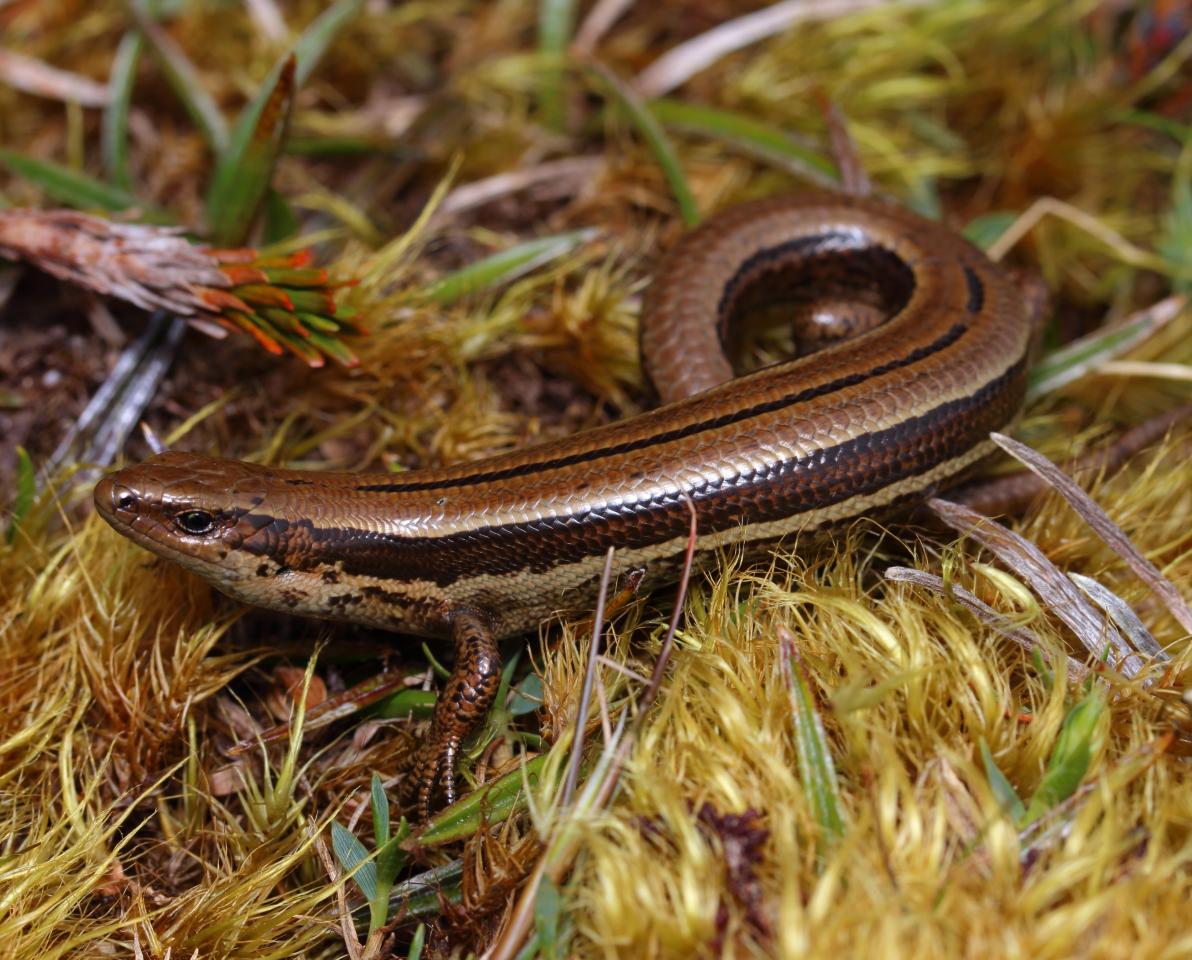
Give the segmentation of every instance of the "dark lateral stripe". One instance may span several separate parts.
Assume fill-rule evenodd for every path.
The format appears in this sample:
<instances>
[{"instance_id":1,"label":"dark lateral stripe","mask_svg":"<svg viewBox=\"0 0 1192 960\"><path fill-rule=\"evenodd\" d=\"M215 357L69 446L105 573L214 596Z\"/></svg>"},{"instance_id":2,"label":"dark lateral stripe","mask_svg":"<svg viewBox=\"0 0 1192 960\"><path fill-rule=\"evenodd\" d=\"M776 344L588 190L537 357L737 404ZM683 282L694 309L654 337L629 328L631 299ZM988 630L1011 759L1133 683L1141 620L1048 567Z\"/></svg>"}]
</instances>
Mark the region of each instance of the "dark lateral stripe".
<instances>
[{"instance_id":1,"label":"dark lateral stripe","mask_svg":"<svg viewBox=\"0 0 1192 960\"><path fill-rule=\"evenodd\" d=\"M627 550L664 542L686 533L689 520L685 499L690 496L698 511L700 533L707 534L739 525L768 522L827 507L855 496L869 494L959 457L1008 421L1020 405L1025 383L1023 358L973 395L944 403L926 413L884 430L857 437L800 459L773 464L762 470L703 484L655 500L623 506L607 506L589 511L432 537L405 537L342 527L317 527L308 519L289 526L280 539L267 529L244 541L241 548L256 553L284 552L277 560L298 569L313 569L326 562L342 561L344 573L398 581L427 580L446 586L460 579L523 572L537 573L603 553L610 545Z\"/></svg>"},{"instance_id":2,"label":"dark lateral stripe","mask_svg":"<svg viewBox=\"0 0 1192 960\"><path fill-rule=\"evenodd\" d=\"M709 430L714 430L815 399L909 366L934 354L955 343L968 328L964 323L957 323L932 343L920 347L901 357L866 371L854 373L831 382L728 413L712 419L695 423L632 441L542 461L531 462L507 468L436 481L419 481L361 485L355 489L361 492L401 493L435 490L503 480L565 467L606 457L619 455L675 441Z\"/></svg>"},{"instance_id":3,"label":"dark lateral stripe","mask_svg":"<svg viewBox=\"0 0 1192 960\"><path fill-rule=\"evenodd\" d=\"M758 250L743 261L730 279L724 284L720 300L717 307L717 314L723 319L727 308L736 298L742 288L749 286L758 270L782 261L795 261L790 264L793 268L798 262L823 253L840 254L846 252L858 252L876 248L866 235L856 230L827 232L796 237ZM913 286L913 274L907 269Z\"/></svg>"},{"instance_id":4,"label":"dark lateral stripe","mask_svg":"<svg viewBox=\"0 0 1192 960\"><path fill-rule=\"evenodd\" d=\"M976 272L969 265L963 265L963 270L969 294L967 308L970 313L975 314L981 311L985 302L985 289L982 281Z\"/></svg>"}]
</instances>

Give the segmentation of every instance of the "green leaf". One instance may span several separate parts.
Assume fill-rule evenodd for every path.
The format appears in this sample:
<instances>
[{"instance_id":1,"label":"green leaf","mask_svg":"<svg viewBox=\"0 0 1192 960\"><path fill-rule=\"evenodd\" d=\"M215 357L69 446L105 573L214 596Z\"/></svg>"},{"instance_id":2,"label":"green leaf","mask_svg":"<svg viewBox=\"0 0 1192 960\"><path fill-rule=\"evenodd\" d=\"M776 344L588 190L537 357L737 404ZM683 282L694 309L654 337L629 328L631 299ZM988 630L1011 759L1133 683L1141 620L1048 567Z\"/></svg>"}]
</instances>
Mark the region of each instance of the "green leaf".
<instances>
[{"instance_id":1,"label":"green leaf","mask_svg":"<svg viewBox=\"0 0 1192 960\"><path fill-rule=\"evenodd\" d=\"M1168 298L1140 312L1128 322L1094 332L1050 353L1032 367L1028 379L1028 400L1043 396L1078 379L1102 364L1141 343L1182 312L1182 307Z\"/></svg>"},{"instance_id":2,"label":"green leaf","mask_svg":"<svg viewBox=\"0 0 1192 960\"><path fill-rule=\"evenodd\" d=\"M962 232L964 237L976 246L987 251L1005 232L1016 220L1019 215L1011 211L994 211L982 215L975 218L968 223Z\"/></svg>"},{"instance_id":3,"label":"green leaf","mask_svg":"<svg viewBox=\"0 0 1192 960\"><path fill-rule=\"evenodd\" d=\"M425 296L433 302L447 304L482 290L511 281L545 264L561 257L592 239L596 234L595 229L583 229L527 241L491 255L439 279L425 291Z\"/></svg>"},{"instance_id":4,"label":"green leaf","mask_svg":"<svg viewBox=\"0 0 1192 960\"><path fill-rule=\"evenodd\" d=\"M1129 109L1115 112L1106 118L1111 124L1126 123L1132 123L1164 134L1170 137L1179 144L1184 144L1192 133L1192 126L1170 117L1166 117L1149 111Z\"/></svg>"},{"instance_id":5,"label":"green leaf","mask_svg":"<svg viewBox=\"0 0 1192 960\"><path fill-rule=\"evenodd\" d=\"M301 88L313 72L339 32L361 12L365 0L341 0L331 6L308 25L292 50L297 60L295 79L295 88Z\"/></svg>"},{"instance_id":6,"label":"green leaf","mask_svg":"<svg viewBox=\"0 0 1192 960\"><path fill-rule=\"evenodd\" d=\"M1028 824L1036 820L1048 810L1069 797L1078 789L1087 771L1093 753L1099 746L1098 728L1105 709L1104 695L1099 688L1094 688L1087 696L1073 707L1066 715L1041 782L1029 802L1022 823Z\"/></svg>"},{"instance_id":7,"label":"green leaf","mask_svg":"<svg viewBox=\"0 0 1192 960\"><path fill-rule=\"evenodd\" d=\"M144 43L143 34L131 30L123 36L114 57L108 83L109 101L103 115L101 137L101 145L104 167L111 181L121 189L131 190L131 177L128 166L129 144L128 123L132 93L137 69Z\"/></svg>"},{"instance_id":8,"label":"green leaf","mask_svg":"<svg viewBox=\"0 0 1192 960\"><path fill-rule=\"evenodd\" d=\"M337 821L333 821L331 825L333 850L342 867L352 875L353 879L361 890L367 902L371 905L376 900L376 864L368 860L369 854L363 844L345 827Z\"/></svg>"},{"instance_id":9,"label":"green leaf","mask_svg":"<svg viewBox=\"0 0 1192 960\"><path fill-rule=\"evenodd\" d=\"M376 887L374 896L369 900L370 912L370 934L384 926L388 918L389 906L389 897L395 877L404 859L404 855L399 846L401 839L395 836L377 849L375 860Z\"/></svg>"},{"instance_id":10,"label":"green leaf","mask_svg":"<svg viewBox=\"0 0 1192 960\"><path fill-rule=\"evenodd\" d=\"M411 941L410 949L407 955L407 960L421 960L422 952L424 948L426 929L424 924L420 922Z\"/></svg>"},{"instance_id":11,"label":"green leaf","mask_svg":"<svg viewBox=\"0 0 1192 960\"><path fill-rule=\"evenodd\" d=\"M379 848L389 840L390 834L390 814L388 801L381 779L375 771L372 776L370 793L373 821L375 845Z\"/></svg>"},{"instance_id":12,"label":"green leaf","mask_svg":"<svg viewBox=\"0 0 1192 960\"><path fill-rule=\"evenodd\" d=\"M538 33L539 50L547 61L558 66L550 66L542 72L540 95L544 120L547 126L556 131L563 131L566 122L565 73L562 66L573 34L575 18L575 0L539 0Z\"/></svg>"},{"instance_id":13,"label":"green leaf","mask_svg":"<svg viewBox=\"0 0 1192 960\"><path fill-rule=\"evenodd\" d=\"M986 775L993 793L1002 812L1008 815L1014 823L1021 823L1025 809L1022 801L1012 785L997 766L983 737L978 743Z\"/></svg>"},{"instance_id":14,"label":"green leaf","mask_svg":"<svg viewBox=\"0 0 1192 960\"><path fill-rule=\"evenodd\" d=\"M29 513L34 501L36 490L36 477L32 460L25 448L18 445L16 449L17 463L17 492L10 510L10 517L5 540L11 544L21 523Z\"/></svg>"},{"instance_id":15,"label":"green leaf","mask_svg":"<svg viewBox=\"0 0 1192 960\"><path fill-rule=\"evenodd\" d=\"M547 755L540 755L511 771L492 783L464 797L432 818L415 836L418 846L428 847L446 843L473 835L483 826L500 823L525 806L523 787L527 782L532 786L537 783L547 759Z\"/></svg>"},{"instance_id":16,"label":"green leaf","mask_svg":"<svg viewBox=\"0 0 1192 960\"><path fill-rule=\"evenodd\" d=\"M323 353L346 367L352 367L358 364L358 359L352 351L337 337L324 334L314 330L309 330L307 338L310 343L314 345Z\"/></svg>"},{"instance_id":17,"label":"green leaf","mask_svg":"<svg viewBox=\"0 0 1192 960\"><path fill-rule=\"evenodd\" d=\"M400 718L411 716L420 719L427 719L433 715L436 696L434 692L407 688L378 701L371 715L379 719Z\"/></svg>"},{"instance_id":18,"label":"green leaf","mask_svg":"<svg viewBox=\"0 0 1192 960\"><path fill-rule=\"evenodd\" d=\"M38 186L54 199L65 205L85 210L102 210L115 212L139 208L142 212L141 219L147 222L170 223L169 214L147 204L128 192L82 173L49 161L37 159L11 150L0 149L0 161L17 175Z\"/></svg>"},{"instance_id":19,"label":"green leaf","mask_svg":"<svg viewBox=\"0 0 1192 960\"><path fill-rule=\"evenodd\" d=\"M297 235L301 228L299 221L288 201L272 188L266 192L264 204L264 221L262 231L263 246L271 246Z\"/></svg>"},{"instance_id":20,"label":"green leaf","mask_svg":"<svg viewBox=\"0 0 1192 960\"><path fill-rule=\"evenodd\" d=\"M296 61L292 54L274 67L238 120L229 145L219 156L207 197L206 210L209 229L214 243L219 246L237 246L244 243L271 184L277 157L288 127L294 94Z\"/></svg>"},{"instance_id":21,"label":"green leaf","mask_svg":"<svg viewBox=\"0 0 1192 960\"><path fill-rule=\"evenodd\" d=\"M536 673L529 673L515 688L509 702L509 712L511 716L515 717L535 712L542 707L544 694L541 679Z\"/></svg>"},{"instance_id":22,"label":"green leaf","mask_svg":"<svg viewBox=\"0 0 1192 960\"><path fill-rule=\"evenodd\" d=\"M609 71L596 65L588 66L588 73L597 79L611 94L614 102L618 103L650 147L666 178L677 203L682 219L689 228L697 225L700 220L699 210L689 186L684 172L672 145L658 121L637 95Z\"/></svg>"},{"instance_id":23,"label":"green leaf","mask_svg":"<svg viewBox=\"0 0 1192 960\"><path fill-rule=\"evenodd\" d=\"M834 842L844 834L845 826L840 810L839 790L833 761L823 724L801 665L791 650L787 657L789 668L788 688L792 705L799 774L802 785L811 802L812 810L827 842Z\"/></svg>"},{"instance_id":24,"label":"green leaf","mask_svg":"<svg viewBox=\"0 0 1192 960\"><path fill-rule=\"evenodd\" d=\"M1189 277L1189 271L1192 266L1192 185L1186 163L1180 163L1173 179L1171 203L1164 220L1164 227L1156 245L1157 250L1163 257L1182 268L1172 276L1173 288L1178 292L1186 294L1192 291L1192 281Z\"/></svg>"},{"instance_id":25,"label":"green leaf","mask_svg":"<svg viewBox=\"0 0 1192 960\"><path fill-rule=\"evenodd\" d=\"M535 928L542 957L546 960L554 960L558 957L559 921L562 911L562 899L559 889L549 876L543 875L540 882L535 901Z\"/></svg>"},{"instance_id":26,"label":"green leaf","mask_svg":"<svg viewBox=\"0 0 1192 960\"><path fill-rule=\"evenodd\" d=\"M202 85L197 71L168 33L144 11L136 0L128 0L126 5L149 44L150 50L161 67L170 85L213 152L220 154L226 149L228 142L228 127L218 107Z\"/></svg>"},{"instance_id":27,"label":"green leaf","mask_svg":"<svg viewBox=\"0 0 1192 960\"><path fill-rule=\"evenodd\" d=\"M663 125L717 138L751 155L780 164L799 173L809 174L815 178L838 182L838 174L834 163L819 151L800 145L784 132L747 115L705 106L701 104L664 98L650 102L649 110Z\"/></svg>"}]
</instances>

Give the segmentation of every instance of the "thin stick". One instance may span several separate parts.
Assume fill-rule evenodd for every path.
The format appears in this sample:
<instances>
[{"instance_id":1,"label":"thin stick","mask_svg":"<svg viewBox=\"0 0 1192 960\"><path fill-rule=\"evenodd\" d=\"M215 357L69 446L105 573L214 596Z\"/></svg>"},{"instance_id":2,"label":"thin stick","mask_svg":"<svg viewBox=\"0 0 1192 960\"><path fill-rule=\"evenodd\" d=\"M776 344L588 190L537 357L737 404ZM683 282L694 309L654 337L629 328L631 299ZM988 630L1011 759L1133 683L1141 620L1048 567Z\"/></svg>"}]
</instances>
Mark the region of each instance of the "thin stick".
<instances>
[{"instance_id":1,"label":"thin stick","mask_svg":"<svg viewBox=\"0 0 1192 960\"><path fill-rule=\"evenodd\" d=\"M587 718L590 707L593 686L604 627L605 606L611 577L615 547L610 546L607 552L599 586L586 670L577 716L569 769L561 800L561 806L566 807L572 798L579 775L585 736Z\"/></svg>"}]
</instances>

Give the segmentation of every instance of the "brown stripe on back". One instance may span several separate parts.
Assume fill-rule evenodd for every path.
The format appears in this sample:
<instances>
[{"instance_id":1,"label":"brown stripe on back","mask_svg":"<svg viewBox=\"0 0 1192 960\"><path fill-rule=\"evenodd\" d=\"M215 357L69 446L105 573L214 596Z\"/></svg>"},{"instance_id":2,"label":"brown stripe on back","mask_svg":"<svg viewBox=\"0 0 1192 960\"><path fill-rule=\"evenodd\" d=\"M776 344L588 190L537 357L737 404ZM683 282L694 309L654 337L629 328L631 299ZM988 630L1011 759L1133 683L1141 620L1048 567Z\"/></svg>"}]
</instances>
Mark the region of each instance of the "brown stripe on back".
<instances>
[{"instance_id":1,"label":"brown stripe on back","mask_svg":"<svg viewBox=\"0 0 1192 960\"><path fill-rule=\"evenodd\" d=\"M956 323L932 343L917 348L900 357L869 369L852 373L833 381L740 409L733 410L720 416L631 441L546 460L529 462L498 470L468 474L454 478L422 481L365 484L356 488L357 492L407 493L443 489L511 479L641 450L680 440L706 431L719 429L816 399L910 366L943 350L957 342L967 329L964 323Z\"/></svg>"},{"instance_id":2,"label":"brown stripe on back","mask_svg":"<svg viewBox=\"0 0 1192 960\"><path fill-rule=\"evenodd\" d=\"M1025 357L973 395L946 402L928 412L881 431L865 434L797 460L783 461L758 470L691 486L685 491L626 505L605 505L585 512L548 517L528 522L492 526L436 537L410 537L340 526L319 527L309 520L294 521L282 532L267 526L240 544L248 552L268 554L296 569L312 569L332 558L343 563L343 572L395 580L427 579L445 587L460 578L482 574L498 575L524 570L537 573L604 552L609 547L640 548L685 535L689 523L686 496L695 504L702 535L741 524L767 522L819 509L859 495L872 493L953 459L986 439L990 430L1003 426L1018 408L1025 388Z\"/></svg>"}]
</instances>

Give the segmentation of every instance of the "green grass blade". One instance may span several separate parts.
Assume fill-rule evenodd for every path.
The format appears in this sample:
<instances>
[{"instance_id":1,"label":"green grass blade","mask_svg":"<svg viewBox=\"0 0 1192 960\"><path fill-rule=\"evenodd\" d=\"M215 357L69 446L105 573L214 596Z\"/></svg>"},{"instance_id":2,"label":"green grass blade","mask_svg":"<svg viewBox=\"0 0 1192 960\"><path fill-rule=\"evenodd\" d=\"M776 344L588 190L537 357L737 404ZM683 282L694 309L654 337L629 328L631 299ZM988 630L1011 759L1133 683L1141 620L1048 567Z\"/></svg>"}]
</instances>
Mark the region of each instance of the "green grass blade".
<instances>
[{"instance_id":1,"label":"green grass blade","mask_svg":"<svg viewBox=\"0 0 1192 960\"><path fill-rule=\"evenodd\" d=\"M149 45L149 49L165 74L168 82L214 153L219 154L226 149L229 137L227 124L214 101L202 85L197 71L180 48L158 23L149 17L135 0L128 0L126 6Z\"/></svg>"},{"instance_id":2,"label":"green grass blade","mask_svg":"<svg viewBox=\"0 0 1192 960\"><path fill-rule=\"evenodd\" d=\"M718 139L754 156L779 164L821 182L837 183L839 179L835 164L824 154L799 144L782 131L748 116L699 104L665 98L650 102L649 111L663 125Z\"/></svg>"},{"instance_id":3,"label":"green grass blade","mask_svg":"<svg viewBox=\"0 0 1192 960\"><path fill-rule=\"evenodd\" d=\"M800 780L810 801L815 818L821 828L823 840L830 844L844 835L845 825L840 810L840 796L833 759L822 721L801 664L795 654L793 643L784 645L784 671L792 708Z\"/></svg>"},{"instance_id":4,"label":"green grass blade","mask_svg":"<svg viewBox=\"0 0 1192 960\"><path fill-rule=\"evenodd\" d=\"M367 849L349 830L337 821L331 823L332 845L337 858L345 871L349 872L370 904L374 903L376 891L376 864L368 861L369 855Z\"/></svg>"},{"instance_id":5,"label":"green grass blade","mask_svg":"<svg viewBox=\"0 0 1192 960\"><path fill-rule=\"evenodd\" d=\"M369 900L370 912L370 935L384 926L388 919L389 907L389 898L396 874L404 858L399 846L400 838L394 837L377 849L375 861L375 872L376 884L374 894Z\"/></svg>"},{"instance_id":6,"label":"green grass blade","mask_svg":"<svg viewBox=\"0 0 1192 960\"><path fill-rule=\"evenodd\" d=\"M425 924L419 923L412 938L410 948L407 955L407 960L421 960L425 942L426 929Z\"/></svg>"},{"instance_id":7,"label":"green grass blade","mask_svg":"<svg viewBox=\"0 0 1192 960\"><path fill-rule=\"evenodd\" d=\"M527 241L486 257L438 280L425 291L425 296L433 302L447 304L472 294L513 280L570 252L593 238L597 232L593 229L583 229Z\"/></svg>"},{"instance_id":8,"label":"green grass blade","mask_svg":"<svg viewBox=\"0 0 1192 960\"><path fill-rule=\"evenodd\" d=\"M667 180L684 222L690 228L696 226L700 220L699 210L673 146L659 122L637 95L609 71L597 65L588 65L587 72L610 93L612 98L623 110L651 149Z\"/></svg>"},{"instance_id":9,"label":"green grass blade","mask_svg":"<svg viewBox=\"0 0 1192 960\"><path fill-rule=\"evenodd\" d=\"M218 159L207 200L207 221L213 241L219 246L236 246L244 242L260 209L271 183L277 158L288 127L295 87L296 60L291 55L274 67L250 103L244 109L238 121L230 144Z\"/></svg>"},{"instance_id":10,"label":"green grass blade","mask_svg":"<svg viewBox=\"0 0 1192 960\"><path fill-rule=\"evenodd\" d=\"M534 921L538 942L543 960L557 960L560 954L558 948L560 918L562 911L562 896L557 886L549 876L545 875L541 878L535 902L535 912Z\"/></svg>"},{"instance_id":11,"label":"green grass blade","mask_svg":"<svg viewBox=\"0 0 1192 960\"><path fill-rule=\"evenodd\" d=\"M1174 290L1186 294L1192 292L1192 281L1188 275L1192 265L1192 253L1189 246L1192 242L1192 172L1182 157L1173 179L1171 202L1164 220L1163 230L1156 245L1157 251L1178 268L1172 279Z\"/></svg>"},{"instance_id":12,"label":"green grass blade","mask_svg":"<svg viewBox=\"0 0 1192 960\"><path fill-rule=\"evenodd\" d=\"M559 64L542 70L540 93L544 123L554 131L563 131L566 123L566 73L563 67L574 30L576 0L539 0L538 33L539 51L550 64Z\"/></svg>"},{"instance_id":13,"label":"green grass blade","mask_svg":"<svg viewBox=\"0 0 1192 960\"><path fill-rule=\"evenodd\" d=\"M148 222L169 223L171 218L166 212L145 203L134 195L118 187L107 184L89 175L52 162L35 158L10 150L0 149L0 162L17 175L38 186L57 201L68 206L86 210L102 210L116 212L138 208L142 210L141 220Z\"/></svg>"},{"instance_id":14,"label":"green grass blade","mask_svg":"<svg viewBox=\"0 0 1192 960\"><path fill-rule=\"evenodd\" d=\"M1024 804L1012 785L997 766L985 740L981 738L979 745L980 752L987 779L1000 808L1016 824L1021 822L1025 811Z\"/></svg>"},{"instance_id":15,"label":"green grass blade","mask_svg":"<svg viewBox=\"0 0 1192 960\"><path fill-rule=\"evenodd\" d=\"M461 799L432 818L415 837L417 844L423 847L439 845L473 835L483 826L502 822L525 805L523 788L526 782L532 786L537 783L547 759L546 755L540 755L491 783Z\"/></svg>"},{"instance_id":16,"label":"green grass blade","mask_svg":"<svg viewBox=\"0 0 1192 960\"><path fill-rule=\"evenodd\" d=\"M6 541L11 544L21 523L28 514L33 504L36 491L36 476L31 457L23 446L16 446L17 462L17 490L9 514L9 522L6 533Z\"/></svg>"},{"instance_id":17,"label":"green grass blade","mask_svg":"<svg viewBox=\"0 0 1192 960\"><path fill-rule=\"evenodd\" d=\"M103 114L101 136L101 148L104 168L112 183L124 190L130 190L132 184L128 161L129 151L129 132L128 125L132 92L137 68L144 45L143 34L131 30L123 36L114 58L108 82L109 102Z\"/></svg>"},{"instance_id":18,"label":"green grass blade","mask_svg":"<svg viewBox=\"0 0 1192 960\"><path fill-rule=\"evenodd\" d=\"M428 719L433 715L436 696L434 692L414 689L403 689L377 702L372 715L379 719L402 718L409 716L419 719Z\"/></svg>"},{"instance_id":19,"label":"green grass blade","mask_svg":"<svg viewBox=\"0 0 1192 960\"><path fill-rule=\"evenodd\" d=\"M301 225L289 202L275 190L268 189L264 202L264 219L262 229L263 246L268 247L295 236L300 232Z\"/></svg>"},{"instance_id":20,"label":"green grass blade","mask_svg":"<svg viewBox=\"0 0 1192 960\"><path fill-rule=\"evenodd\" d=\"M1048 810L1069 797L1078 789L1088 769L1092 755L1099 746L1098 729L1106 708L1104 696L1100 689L1096 688L1070 710L1064 720L1041 782L1029 801L1023 819L1024 825L1033 822Z\"/></svg>"},{"instance_id":21,"label":"green grass blade","mask_svg":"<svg viewBox=\"0 0 1192 960\"><path fill-rule=\"evenodd\" d=\"M390 839L390 816L388 800L381 779L378 774L374 772L370 786L370 796L373 820L375 845L379 848Z\"/></svg>"},{"instance_id":22,"label":"green grass blade","mask_svg":"<svg viewBox=\"0 0 1192 960\"><path fill-rule=\"evenodd\" d=\"M1186 306L1180 297L1170 297L1140 312L1125 323L1094 332L1047 355L1031 369L1028 379L1028 401L1050 393L1078 379L1106 362L1143 342L1181 313Z\"/></svg>"},{"instance_id":23,"label":"green grass blade","mask_svg":"<svg viewBox=\"0 0 1192 960\"><path fill-rule=\"evenodd\" d=\"M364 5L364 0L341 0L327 9L308 25L294 46L293 52L297 60L295 79L295 88L301 88L317 66L339 32L359 14Z\"/></svg>"}]
</instances>

